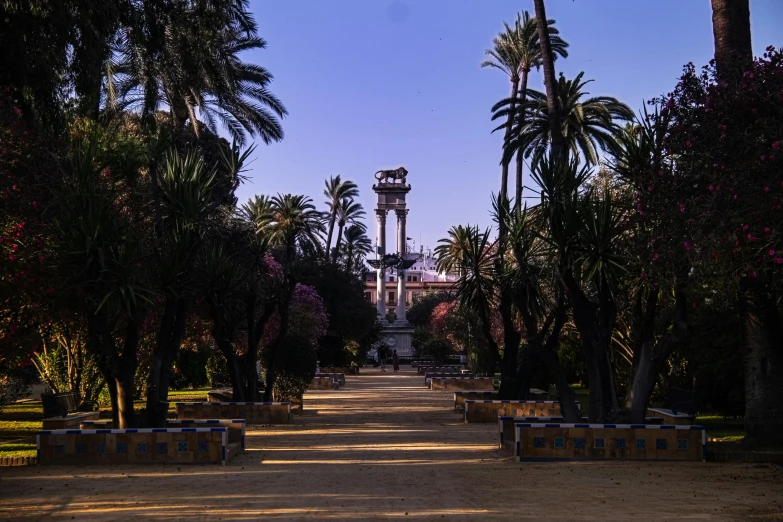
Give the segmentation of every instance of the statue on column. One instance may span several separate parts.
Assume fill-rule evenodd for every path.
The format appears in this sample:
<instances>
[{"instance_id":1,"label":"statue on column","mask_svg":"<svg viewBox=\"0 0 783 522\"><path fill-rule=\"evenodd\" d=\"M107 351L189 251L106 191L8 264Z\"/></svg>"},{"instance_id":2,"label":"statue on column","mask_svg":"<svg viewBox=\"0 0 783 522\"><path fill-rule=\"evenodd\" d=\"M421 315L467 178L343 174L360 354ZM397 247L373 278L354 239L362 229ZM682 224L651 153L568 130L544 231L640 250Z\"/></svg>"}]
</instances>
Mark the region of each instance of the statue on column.
<instances>
[{"instance_id":1,"label":"statue on column","mask_svg":"<svg viewBox=\"0 0 783 522\"><path fill-rule=\"evenodd\" d=\"M375 173L375 179L380 183L388 183L395 184L399 180L402 185L406 184L406 179L408 172L404 167L400 167L400 168L392 170L380 170Z\"/></svg>"}]
</instances>

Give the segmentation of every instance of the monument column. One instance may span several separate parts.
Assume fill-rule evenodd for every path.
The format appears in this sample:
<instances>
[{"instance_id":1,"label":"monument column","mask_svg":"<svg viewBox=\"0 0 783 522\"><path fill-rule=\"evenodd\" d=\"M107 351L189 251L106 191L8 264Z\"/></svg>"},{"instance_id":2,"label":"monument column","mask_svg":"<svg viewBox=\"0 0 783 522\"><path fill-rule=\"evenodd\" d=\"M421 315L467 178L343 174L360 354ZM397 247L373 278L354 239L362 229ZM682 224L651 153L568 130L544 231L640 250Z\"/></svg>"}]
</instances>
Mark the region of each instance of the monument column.
<instances>
[{"instance_id":1,"label":"monument column","mask_svg":"<svg viewBox=\"0 0 783 522\"><path fill-rule=\"evenodd\" d=\"M398 301L396 313L398 322L406 323L406 302L407 298L406 287L406 270L403 269L398 271L398 284L397 288L398 296ZM406 259L406 218L408 211L407 209L396 209L395 211L397 218L397 249L402 259Z\"/></svg>"},{"instance_id":2,"label":"monument column","mask_svg":"<svg viewBox=\"0 0 783 522\"><path fill-rule=\"evenodd\" d=\"M387 211L384 209L376 209L376 226L377 231L376 235L377 241L378 257L382 258L386 253L386 215ZM386 313L386 292L385 269L382 267L376 271L377 311L380 318L385 319Z\"/></svg>"}]
</instances>

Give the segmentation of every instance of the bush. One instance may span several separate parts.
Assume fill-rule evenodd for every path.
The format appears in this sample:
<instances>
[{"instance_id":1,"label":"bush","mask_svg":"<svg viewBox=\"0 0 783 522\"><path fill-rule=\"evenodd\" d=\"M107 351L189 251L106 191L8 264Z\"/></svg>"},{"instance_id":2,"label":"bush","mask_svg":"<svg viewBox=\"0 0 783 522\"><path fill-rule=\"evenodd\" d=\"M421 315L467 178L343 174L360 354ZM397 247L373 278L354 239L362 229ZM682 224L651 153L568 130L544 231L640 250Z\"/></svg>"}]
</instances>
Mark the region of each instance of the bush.
<instances>
[{"instance_id":1,"label":"bush","mask_svg":"<svg viewBox=\"0 0 783 522\"><path fill-rule=\"evenodd\" d=\"M218 349L213 349L207 358L205 371L209 385L214 388L217 383L226 384L230 383L227 373L226 375L227 362L222 353Z\"/></svg>"},{"instance_id":2,"label":"bush","mask_svg":"<svg viewBox=\"0 0 783 522\"><path fill-rule=\"evenodd\" d=\"M440 338L434 338L424 343L421 350L422 356L431 358L439 363L443 363L452 352L452 346L446 339Z\"/></svg>"},{"instance_id":3,"label":"bush","mask_svg":"<svg viewBox=\"0 0 783 522\"><path fill-rule=\"evenodd\" d=\"M276 362L277 378L275 382L275 396L277 400L289 400L299 398L311 383L315 375L317 360L316 350L310 338L297 332L290 332L285 338Z\"/></svg>"},{"instance_id":4,"label":"bush","mask_svg":"<svg viewBox=\"0 0 783 522\"><path fill-rule=\"evenodd\" d=\"M34 377L33 372L28 368L23 368L0 374L0 411L2 411L3 406L29 395Z\"/></svg>"}]
</instances>

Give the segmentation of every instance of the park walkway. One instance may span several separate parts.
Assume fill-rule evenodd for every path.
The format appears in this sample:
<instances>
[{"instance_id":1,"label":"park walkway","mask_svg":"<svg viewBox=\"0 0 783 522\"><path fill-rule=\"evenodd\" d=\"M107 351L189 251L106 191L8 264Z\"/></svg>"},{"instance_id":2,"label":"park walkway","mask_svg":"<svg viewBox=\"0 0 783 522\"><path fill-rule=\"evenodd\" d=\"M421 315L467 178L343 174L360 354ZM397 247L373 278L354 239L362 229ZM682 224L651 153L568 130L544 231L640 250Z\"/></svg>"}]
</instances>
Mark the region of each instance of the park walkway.
<instances>
[{"instance_id":1,"label":"park walkway","mask_svg":"<svg viewBox=\"0 0 783 522\"><path fill-rule=\"evenodd\" d=\"M409 370L396 374L367 369L360 376L347 376L347 385L340 390L307 393L304 410L291 425L266 427L248 431L248 451L225 467L199 466L48 467L0 470L0 520L240 520L371 520L390 519L433 520L648 520L690 519L725 520L773 519L783 515L783 469L770 467L692 463L582 462L519 464L496 452L494 424L465 425L452 409L452 393L427 391L422 377Z\"/></svg>"}]
</instances>

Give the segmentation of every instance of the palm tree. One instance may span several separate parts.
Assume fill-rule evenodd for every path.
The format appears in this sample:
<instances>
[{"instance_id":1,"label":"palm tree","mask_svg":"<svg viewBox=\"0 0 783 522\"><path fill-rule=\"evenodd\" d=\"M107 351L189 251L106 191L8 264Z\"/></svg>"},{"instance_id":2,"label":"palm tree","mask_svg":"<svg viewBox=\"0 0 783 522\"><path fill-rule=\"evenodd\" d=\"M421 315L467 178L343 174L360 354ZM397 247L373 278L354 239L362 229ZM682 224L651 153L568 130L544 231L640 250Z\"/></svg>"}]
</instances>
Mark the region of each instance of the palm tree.
<instances>
[{"instance_id":1,"label":"palm tree","mask_svg":"<svg viewBox=\"0 0 783 522\"><path fill-rule=\"evenodd\" d=\"M182 127L189 120L196 135L202 124L216 134L219 121L239 145L245 144L245 132L268 143L282 139L283 132L278 119L288 114L285 107L268 89L273 76L263 67L243 62L240 53L266 48L266 42L257 35L257 27L248 10L248 0L225 0L221 2L208 2L197 9L184 2L155 18L141 7L129 7L122 17L113 55L105 67L106 74L104 96L106 107L110 113L139 106L146 122L154 126L153 115L162 103L167 106L174 120Z\"/></svg>"},{"instance_id":2,"label":"palm tree","mask_svg":"<svg viewBox=\"0 0 783 522\"><path fill-rule=\"evenodd\" d=\"M276 366L279 353L289 329L290 309L291 298L298 282L295 267L301 252L317 250L321 243L321 236L324 230L321 213L317 211L310 198L303 195L279 194L270 199L267 210L256 218L256 229L258 233L268 238L271 245L279 247L283 252L282 267L283 275L280 295L277 305L279 320L278 334L266 351L266 386L263 401L271 401L277 374Z\"/></svg>"},{"instance_id":3,"label":"palm tree","mask_svg":"<svg viewBox=\"0 0 783 522\"><path fill-rule=\"evenodd\" d=\"M614 152L616 148L616 138L623 130L623 124L634 118L633 110L613 97L603 96L584 98L590 94L583 89L592 80L582 81L584 73L580 72L574 80L568 80L561 75L557 85L558 104L561 121L558 127L563 138L563 145L568 153L581 156L590 164L598 164L598 150ZM522 150L527 158L532 155L534 163L541 159L553 141L548 110L548 103L543 94L531 90L531 99L529 103L533 110L526 122L517 119L510 139L506 143L506 158Z\"/></svg>"},{"instance_id":4,"label":"palm tree","mask_svg":"<svg viewBox=\"0 0 783 522\"><path fill-rule=\"evenodd\" d=\"M358 188L354 182L347 180L343 182L340 175L330 177L325 183L325 189L323 193L327 199L326 204L328 208L328 229L325 253L327 261L331 250L331 244L334 227L341 202L346 198L355 198L359 196Z\"/></svg>"},{"instance_id":5,"label":"palm tree","mask_svg":"<svg viewBox=\"0 0 783 522\"><path fill-rule=\"evenodd\" d=\"M337 214L338 234L332 256L332 263L335 263L339 252L344 228L348 224L355 224L357 220L365 215L362 205L351 198L343 198L340 203L337 209Z\"/></svg>"},{"instance_id":6,"label":"palm tree","mask_svg":"<svg viewBox=\"0 0 783 522\"><path fill-rule=\"evenodd\" d=\"M526 10L520 15L518 14L513 31L508 35L506 39L514 57L516 68L516 80L519 85L518 92L512 75L512 96L505 105L509 109L502 111L507 120L505 126L506 134L506 141L511 133L514 120L524 122L526 110L527 90L529 74L532 68L540 68L542 61L536 20ZM555 20L547 20L550 41L555 59L559 56L564 58L568 56L568 45L559 35L559 30L554 26ZM521 208L523 163L522 153L518 151L516 159L516 184L515 199L517 212ZM483 66L489 66L501 68L496 57L495 60L484 62ZM517 110L517 102L521 108ZM506 165L511 161L508 157ZM498 110L498 105L492 111Z\"/></svg>"},{"instance_id":7,"label":"palm tree","mask_svg":"<svg viewBox=\"0 0 783 522\"><path fill-rule=\"evenodd\" d=\"M296 256L297 249L312 249L314 245L320 244L320 236L324 230L320 213L316 209L310 198L302 195L279 194L268 199L257 197L253 204L263 210L255 215L256 231L269 239L271 245L279 247L284 251L285 257L283 261L284 266L291 264Z\"/></svg>"},{"instance_id":8,"label":"palm tree","mask_svg":"<svg viewBox=\"0 0 783 522\"><path fill-rule=\"evenodd\" d=\"M494 268L495 262L496 243L490 241L489 228L481 232L477 226L458 226L451 229L448 237L440 240L436 250L438 257L438 271L456 271L461 275L455 284L457 288L456 297L461 308L475 312L479 319L482 332L489 346L492 366L496 365L499 357L499 347L491 332L491 318L496 299L495 274Z\"/></svg>"},{"instance_id":9,"label":"palm tree","mask_svg":"<svg viewBox=\"0 0 783 522\"><path fill-rule=\"evenodd\" d=\"M719 75L724 78L740 73L752 62L753 55L752 51L749 4L749 0L711 0L713 31L715 51L715 59Z\"/></svg>"},{"instance_id":10,"label":"palm tree","mask_svg":"<svg viewBox=\"0 0 783 522\"><path fill-rule=\"evenodd\" d=\"M520 79L520 56L517 50L515 31L504 21L505 30L493 39L493 47L484 52L490 58L481 63L481 67L491 67L502 71L508 76L511 82L511 100L514 100L510 108L506 128L506 137L510 134L512 125L515 106ZM507 190L509 161L504 159L501 163L502 169L500 194L502 199L507 199Z\"/></svg>"},{"instance_id":11,"label":"palm tree","mask_svg":"<svg viewBox=\"0 0 783 522\"><path fill-rule=\"evenodd\" d=\"M366 234L366 227L360 223L349 225L345 230L343 248L346 260L346 272L351 273L352 269L357 266L363 257L370 253L373 249L372 241Z\"/></svg>"}]
</instances>

